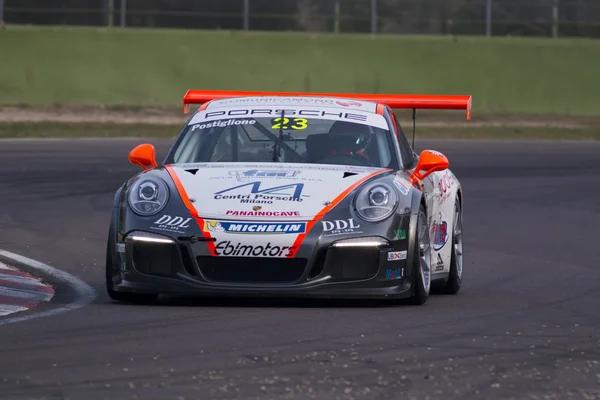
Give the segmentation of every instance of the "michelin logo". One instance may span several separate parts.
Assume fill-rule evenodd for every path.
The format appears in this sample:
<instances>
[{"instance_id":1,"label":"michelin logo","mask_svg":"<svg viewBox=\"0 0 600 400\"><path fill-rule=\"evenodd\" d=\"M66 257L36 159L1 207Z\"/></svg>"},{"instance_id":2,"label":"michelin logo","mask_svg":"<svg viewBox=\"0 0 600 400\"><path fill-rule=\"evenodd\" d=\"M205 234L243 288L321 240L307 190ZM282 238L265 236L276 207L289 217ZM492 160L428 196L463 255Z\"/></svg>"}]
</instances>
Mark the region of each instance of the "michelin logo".
<instances>
[{"instance_id":1,"label":"michelin logo","mask_svg":"<svg viewBox=\"0 0 600 400\"><path fill-rule=\"evenodd\" d=\"M221 221L207 220L205 222L204 231L212 233L215 232L220 232L234 234L301 234L306 232L306 223L257 223L239 222Z\"/></svg>"}]
</instances>

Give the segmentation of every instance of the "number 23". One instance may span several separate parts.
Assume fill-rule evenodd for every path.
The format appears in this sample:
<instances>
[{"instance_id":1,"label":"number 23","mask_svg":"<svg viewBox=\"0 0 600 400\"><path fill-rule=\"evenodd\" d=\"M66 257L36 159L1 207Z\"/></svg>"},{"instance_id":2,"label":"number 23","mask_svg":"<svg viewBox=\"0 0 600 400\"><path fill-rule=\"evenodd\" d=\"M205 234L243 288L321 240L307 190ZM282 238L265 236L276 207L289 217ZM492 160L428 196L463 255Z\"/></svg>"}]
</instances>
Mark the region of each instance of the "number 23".
<instances>
[{"instance_id":1,"label":"number 23","mask_svg":"<svg viewBox=\"0 0 600 400\"><path fill-rule=\"evenodd\" d=\"M292 121L295 123L289 128L296 130L305 130L308 126L308 120L304 118L294 118ZM289 129L288 125L290 121L288 118L283 118L283 128L281 122L282 118L274 118L272 129Z\"/></svg>"}]
</instances>

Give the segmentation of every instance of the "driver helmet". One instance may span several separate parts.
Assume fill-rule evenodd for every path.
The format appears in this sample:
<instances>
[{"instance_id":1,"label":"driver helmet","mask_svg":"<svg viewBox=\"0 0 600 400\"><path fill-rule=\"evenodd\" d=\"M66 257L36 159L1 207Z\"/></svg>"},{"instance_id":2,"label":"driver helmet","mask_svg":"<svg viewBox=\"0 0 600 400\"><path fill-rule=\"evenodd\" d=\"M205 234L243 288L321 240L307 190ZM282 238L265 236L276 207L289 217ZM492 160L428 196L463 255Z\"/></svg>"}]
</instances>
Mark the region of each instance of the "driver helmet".
<instances>
[{"instance_id":1,"label":"driver helmet","mask_svg":"<svg viewBox=\"0 0 600 400\"><path fill-rule=\"evenodd\" d=\"M371 134L367 125L344 121L336 121L329 130L329 134L332 154L345 154L349 155L358 154L366 158L365 150L371 142Z\"/></svg>"}]
</instances>

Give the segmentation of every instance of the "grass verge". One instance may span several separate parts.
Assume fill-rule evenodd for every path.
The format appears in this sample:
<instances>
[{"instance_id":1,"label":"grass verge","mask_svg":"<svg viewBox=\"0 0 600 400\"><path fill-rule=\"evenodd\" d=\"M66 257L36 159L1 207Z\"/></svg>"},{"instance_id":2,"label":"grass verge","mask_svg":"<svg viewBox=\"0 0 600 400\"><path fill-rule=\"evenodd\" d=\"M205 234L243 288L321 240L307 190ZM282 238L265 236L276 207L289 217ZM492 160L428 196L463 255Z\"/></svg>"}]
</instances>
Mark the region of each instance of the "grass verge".
<instances>
[{"instance_id":1,"label":"grass verge","mask_svg":"<svg viewBox=\"0 0 600 400\"><path fill-rule=\"evenodd\" d=\"M581 39L489 38L476 37L286 33L176 30L162 29L115 29L72 27L25 27L8 25L0 34L0 104L62 104L125 105L138 106L179 104L182 96L188 88L209 89L340 92L473 94L475 115L494 113L593 115L600 113L600 41Z\"/></svg>"},{"instance_id":2,"label":"grass verge","mask_svg":"<svg viewBox=\"0 0 600 400\"><path fill-rule=\"evenodd\" d=\"M0 138L68 138L105 137L174 138L179 132L183 125L131 124L93 123L44 123L0 123ZM417 126L417 134L418 138L452 138L475 139L501 139L512 140L535 139L560 140L600 140L600 127L543 127L537 126L517 127L503 126L505 127L491 126L463 127L459 126L451 127L429 127ZM407 128L406 132L410 137L411 133Z\"/></svg>"}]
</instances>

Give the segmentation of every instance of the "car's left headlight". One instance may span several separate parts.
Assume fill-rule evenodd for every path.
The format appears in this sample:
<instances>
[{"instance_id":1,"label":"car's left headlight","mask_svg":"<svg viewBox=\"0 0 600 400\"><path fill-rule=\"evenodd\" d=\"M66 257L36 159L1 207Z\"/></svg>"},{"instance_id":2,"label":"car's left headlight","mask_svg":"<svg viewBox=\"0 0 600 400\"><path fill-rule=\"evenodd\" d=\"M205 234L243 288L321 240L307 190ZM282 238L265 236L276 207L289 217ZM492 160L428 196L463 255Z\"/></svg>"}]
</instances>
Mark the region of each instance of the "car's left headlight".
<instances>
[{"instance_id":1,"label":"car's left headlight","mask_svg":"<svg viewBox=\"0 0 600 400\"><path fill-rule=\"evenodd\" d=\"M132 185L129 191L128 201L133 211L142 216L148 216L156 214L164 208L169 198L169 191L165 182L158 178L142 178Z\"/></svg>"},{"instance_id":2,"label":"car's left headlight","mask_svg":"<svg viewBox=\"0 0 600 400\"><path fill-rule=\"evenodd\" d=\"M398 198L395 190L388 184L380 182L374 182L364 187L358 194L355 199L355 209L359 217L364 220L370 222L376 222L381 221L389 217L396 210Z\"/></svg>"}]
</instances>

